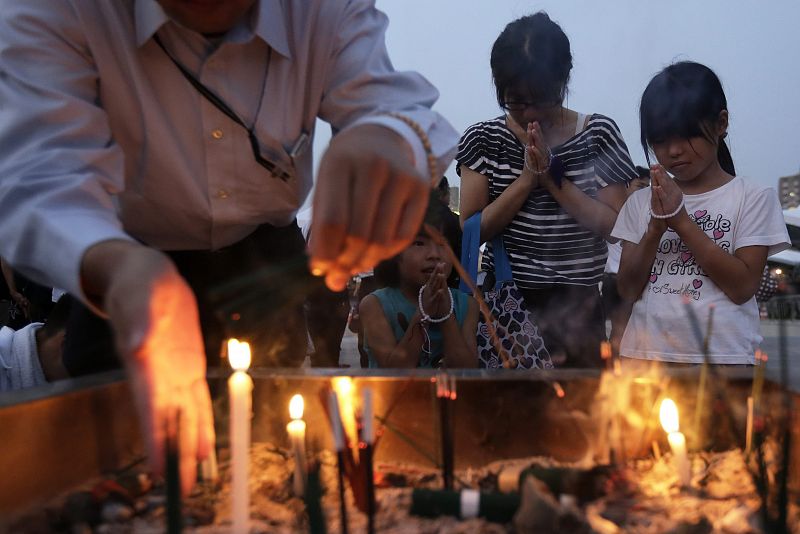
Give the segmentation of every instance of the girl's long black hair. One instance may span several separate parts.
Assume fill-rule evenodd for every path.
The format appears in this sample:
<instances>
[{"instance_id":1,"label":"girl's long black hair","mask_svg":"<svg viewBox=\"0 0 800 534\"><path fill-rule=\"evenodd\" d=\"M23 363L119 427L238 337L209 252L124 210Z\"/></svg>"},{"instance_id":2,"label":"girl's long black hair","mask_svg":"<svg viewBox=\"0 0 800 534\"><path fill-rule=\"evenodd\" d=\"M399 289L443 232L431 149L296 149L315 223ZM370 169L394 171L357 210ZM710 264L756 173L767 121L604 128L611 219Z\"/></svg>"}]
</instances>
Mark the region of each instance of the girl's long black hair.
<instances>
[{"instance_id":1,"label":"girl's long black hair","mask_svg":"<svg viewBox=\"0 0 800 534\"><path fill-rule=\"evenodd\" d=\"M665 68L650 81L642 96L640 108L641 142L649 164L650 147L655 143L674 137L688 139L694 137L704 137L710 141L718 143L718 159L723 171L735 176L735 169L729 148L722 137L715 139L714 128L722 111L727 109L727 101L720 81L716 74L707 66L694 62L685 61L673 64Z\"/></svg>"}]
</instances>

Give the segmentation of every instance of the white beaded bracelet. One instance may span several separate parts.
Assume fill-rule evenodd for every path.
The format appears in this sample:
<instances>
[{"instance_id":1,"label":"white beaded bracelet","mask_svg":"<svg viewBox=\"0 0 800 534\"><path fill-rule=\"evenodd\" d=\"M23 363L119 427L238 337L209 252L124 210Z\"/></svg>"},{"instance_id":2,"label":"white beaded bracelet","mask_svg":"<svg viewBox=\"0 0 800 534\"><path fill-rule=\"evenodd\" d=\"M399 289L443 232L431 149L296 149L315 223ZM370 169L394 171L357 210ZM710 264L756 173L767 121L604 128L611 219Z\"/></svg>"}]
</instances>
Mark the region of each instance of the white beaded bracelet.
<instances>
[{"instance_id":1,"label":"white beaded bracelet","mask_svg":"<svg viewBox=\"0 0 800 534\"><path fill-rule=\"evenodd\" d=\"M524 167L535 175L540 176L544 174L549 171L553 161L554 157L551 151L549 151L548 158L548 163L546 167L542 170L534 170L530 164L528 152L527 147L524 150Z\"/></svg>"},{"instance_id":2,"label":"white beaded bracelet","mask_svg":"<svg viewBox=\"0 0 800 534\"><path fill-rule=\"evenodd\" d=\"M454 311L454 302L452 294L448 288L447 293L450 300L450 305L449 312L441 318L433 318L427 314L423 306L423 292L427 285L423 285L420 289L418 295L418 306L422 319L421 319L423 323L440 323L445 321L451 317Z\"/></svg>"},{"instance_id":3,"label":"white beaded bracelet","mask_svg":"<svg viewBox=\"0 0 800 534\"><path fill-rule=\"evenodd\" d=\"M675 216L684 208L685 202L683 195L679 205L675 211L669 214L661 215L654 213L650 207L650 214L653 218L662 220L664 219L668 219Z\"/></svg>"}]
</instances>

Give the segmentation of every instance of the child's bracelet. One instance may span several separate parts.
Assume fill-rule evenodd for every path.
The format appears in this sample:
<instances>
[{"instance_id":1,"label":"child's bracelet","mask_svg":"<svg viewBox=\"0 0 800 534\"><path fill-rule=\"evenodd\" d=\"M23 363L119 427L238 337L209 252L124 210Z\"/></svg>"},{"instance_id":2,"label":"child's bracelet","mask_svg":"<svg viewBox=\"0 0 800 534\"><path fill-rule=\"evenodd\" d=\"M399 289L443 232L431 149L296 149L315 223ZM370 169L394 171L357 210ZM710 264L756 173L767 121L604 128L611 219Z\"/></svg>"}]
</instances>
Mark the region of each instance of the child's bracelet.
<instances>
[{"instance_id":1,"label":"child's bracelet","mask_svg":"<svg viewBox=\"0 0 800 534\"><path fill-rule=\"evenodd\" d=\"M423 128L414 120L402 114L394 112L389 112L385 114L403 122L413 130L419 138L426 154L428 168L430 176L430 183L434 188L442 178L438 173L438 167L436 158L433 153L429 137Z\"/></svg>"},{"instance_id":2,"label":"child's bracelet","mask_svg":"<svg viewBox=\"0 0 800 534\"><path fill-rule=\"evenodd\" d=\"M454 302L452 294L448 288L447 292L450 302L449 312L443 316L438 318L434 318L427 314L423 306L423 292L427 285L423 285L420 289L418 295L418 307L422 317L421 320L424 323L440 323L445 321L453 315L454 309Z\"/></svg>"},{"instance_id":3,"label":"child's bracelet","mask_svg":"<svg viewBox=\"0 0 800 534\"><path fill-rule=\"evenodd\" d=\"M650 214L652 218L663 220L668 219L675 216L683 209L685 204L685 200L682 195L682 197L679 205L675 211L669 214L661 215L654 213L650 207Z\"/></svg>"}]
</instances>

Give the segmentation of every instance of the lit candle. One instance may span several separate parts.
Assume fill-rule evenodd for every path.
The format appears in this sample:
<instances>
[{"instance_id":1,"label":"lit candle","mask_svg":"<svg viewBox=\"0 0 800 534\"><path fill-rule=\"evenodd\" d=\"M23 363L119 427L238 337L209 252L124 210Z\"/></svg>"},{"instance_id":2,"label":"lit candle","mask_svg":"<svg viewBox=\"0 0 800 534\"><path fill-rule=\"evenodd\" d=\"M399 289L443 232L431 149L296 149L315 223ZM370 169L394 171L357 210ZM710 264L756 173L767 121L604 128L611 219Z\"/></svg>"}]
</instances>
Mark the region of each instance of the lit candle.
<instances>
[{"instance_id":1,"label":"lit candle","mask_svg":"<svg viewBox=\"0 0 800 534\"><path fill-rule=\"evenodd\" d=\"M339 413L344 431L346 445L358 443L357 425L355 416L354 401L353 382L350 377L337 377L332 380L332 388L337 393Z\"/></svg>"},{"instance_id":2,"label":"lit candle","mask_svg":"<svg viewBox=\"0 0 800 534\"><path fill-rule=\"evenodd\" d=\"M347 509L345 497L344 476L344 459L345 439L339 409L340 402L335 391L330 391L328 400L329 412L337 457L338 487L339 490L341 533L348 534L348 528Z\"/></svg>"},{"instance_id":3,"label":"lit candle","mask_svg":"<svg viewBox=\"0 0 800 534\"><path fill-rule=\"evenodd\" d=\"M679 431L679 419L677 406L671 399L665 398L662 402L660 408L660 418L661 424L668 436L668 440L672 451L679 479L682 486L689 486L691 479L691 468L687 454L686 440L684 434Z\"/></svg>"},{"instance_id":4,"label":"lit candle","mask_svg":"<svg viewBox=\"0 0 800 534\"><path fill-rule=\"evenodd\" d=\"M760 399L763 388L765 370L768 359L767 353L760 350L760 349L756 351L755 356L756 362L754 368L754 378L752 384L752 393L754 408L754 413L758 414L760 405Z\"/></svg>"},{"instance_id":5,"label":"lit candle","mask_svg":"<svg viewBox=\"0 0 800 534\"><path fill-rule=\"evenodd\" d=\"M754 408L754 400L752 396L748 396L746 403L747 408L746 431L746 439L745 454L746 456L750 454L752 446L753 430Z\"/></svg>"},{"instance_id":6,"label":"lit candle","mask_svg":"<svg viewBox=\"0 0 800 534\"><path fill-rule=\"evenodd\" d=\"M363 389L362 412L362 434L364 443L363 456L366 472L367 514L368 521L367 534L375 534L375 518L376 510L373 461L373 446L375 438L373 417L374 413L372 390L368 388Z\"/></svg>"},{"instance_id":7,"label":"lit candle","mask_svg":"<svg viewBox=\"0 0 800 534\"><path fill-rule=\"evenodd\" d=\"M374 424L374 415L372 390L368 388L363 390L362 413L362 425L363 441L368 445L372 445L375 439Z\"/></svg>"},{"instance_id":8,"label":"lit candle","mask_svg":"<svg viewBox=\"0 0 800 534\"><path fill-rule=\"evenodd\" d=\"M296 496L303 496L305 490L306 472L307 474L305 441L306 431L306 424L302 419L304 408L304 401L302 395L296 394L291 399L289 405L289 412L292 420L288 423L287 428L291 443L295 461L295 468L293 482L293 489Z\"/></svg>"},{"instance_id":9,"label":"lit candle","mask_svg":"<svg viewBox=\"0 0 800 534\"><path fill-rule=\"evenodd\" d=\"M251 358L249 344L231 338L228 342L228 357L230 364L234 371L228 382L230 410L230 442L232 471L231 492L232 506L232 532L236 534L248 532L249 528L249 493L248 488L250 433L250 422L252 406L252 395L253 383L251 377L247 373Z\"/></svg>"}]
</instances>

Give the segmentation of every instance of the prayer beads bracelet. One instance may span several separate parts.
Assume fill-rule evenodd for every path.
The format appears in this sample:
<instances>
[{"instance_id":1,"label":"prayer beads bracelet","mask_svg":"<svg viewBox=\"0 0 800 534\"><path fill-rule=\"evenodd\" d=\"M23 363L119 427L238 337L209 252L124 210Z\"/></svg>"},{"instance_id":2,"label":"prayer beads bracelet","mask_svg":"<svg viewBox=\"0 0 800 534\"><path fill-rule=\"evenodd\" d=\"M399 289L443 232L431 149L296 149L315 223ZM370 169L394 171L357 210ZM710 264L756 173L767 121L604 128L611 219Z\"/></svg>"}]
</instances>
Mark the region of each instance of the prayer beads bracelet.
<instances>
[{"instance_id":1,"label":"prayer beads bracelet","mask_svg":"<svg viewBox=\"0 0 800 534\"><path fill-rule=\"evenodd\" d=\"M449 296L450 302L449 312L445 315L439 318L432 318L425 310L423 306L423 293L427 285L423 285L420 289L418 295L418 306L421 316L421 321L424 323L442 323L451 317L454 311L454 302L452 294L448 287L447 294Z\"/></svg>"},{"instance_id":2,"label":"prayer beads bracelet","mask_svg":"<svg viewBox=\"0 0 800 534\"><path fill-rule=\"evenodd\" d=\"M653 218L662 220L671 218L675 216L683 209L685 204L685 200L682 195L680 203L676 209L676 210L669 214L661 215L657 214L652 211L652 206L650 209L650 214Z\"/></svg>"}]
</instances>

